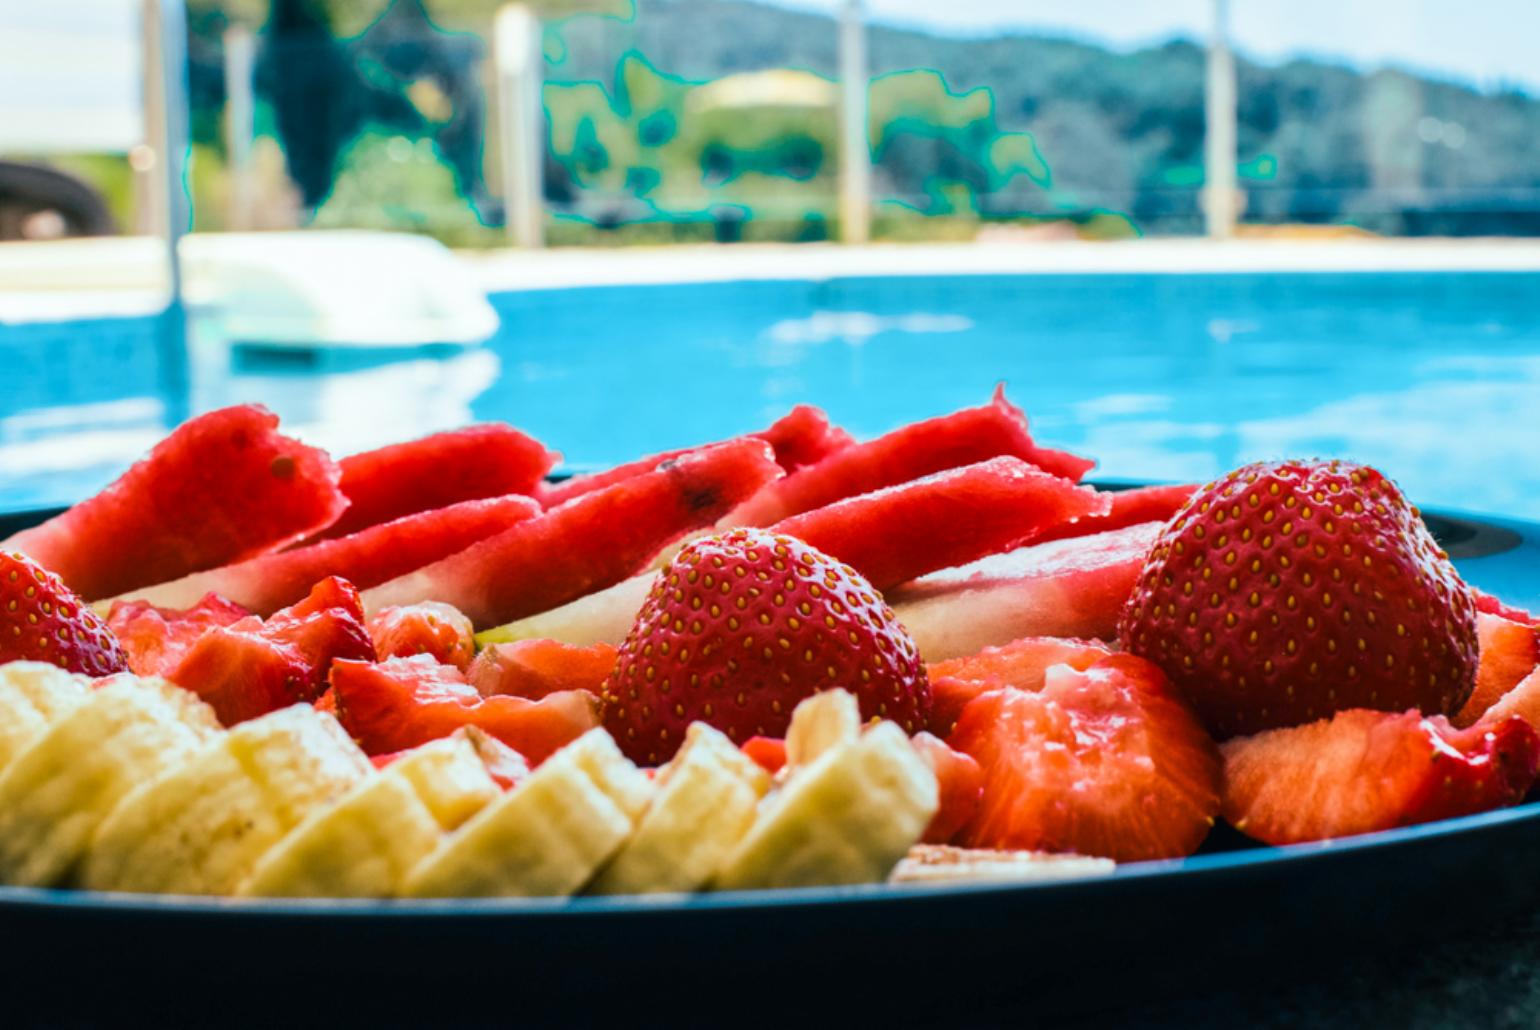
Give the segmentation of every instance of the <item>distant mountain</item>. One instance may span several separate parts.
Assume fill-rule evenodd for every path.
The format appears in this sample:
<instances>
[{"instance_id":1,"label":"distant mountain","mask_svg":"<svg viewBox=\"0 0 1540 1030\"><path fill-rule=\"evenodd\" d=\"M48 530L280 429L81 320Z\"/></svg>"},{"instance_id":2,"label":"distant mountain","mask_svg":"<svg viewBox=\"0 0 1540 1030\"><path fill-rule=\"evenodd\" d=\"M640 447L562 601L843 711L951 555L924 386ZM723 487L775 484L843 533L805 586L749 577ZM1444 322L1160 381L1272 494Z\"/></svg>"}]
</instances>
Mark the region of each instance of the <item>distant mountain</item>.
<instances>
[{"instance_id":1,"label":"distant mountain","mask_svg":"<svg viewBox=\"0 0 1540 1030\"><path fill-rule=\"evenodd\" d=\"M1353 222L1378 231L1411 234L1540 234L1540 165L1533 146L1540 137L1540 101L1517 91L1487 93L1390 69L1368 72L1308 59L1267 65L1239 60L1241 177L1248 194L1247 219L1270 222ZM970 40L874 24L868 36L873 74L923 68L937 70L954 91L985 87L993 92L1000 129L1030 131L1050 172L1054 208L1109 209L1129 214L1147 232L1196 230L1202 171L1204 53L1185 40L1123 54L1082 42L1020 34ZM613 81L620 56L637 50L659 71L698 80L760 68L793 67L833 76L837 60L833 19L742 0L641 0L635 21L581 18L559 24L555 34L565 48L547 67L551 81ZM979 198L984 214L1042 213L1042 184L1020 180Z\"/></svg>"}]
</instances>

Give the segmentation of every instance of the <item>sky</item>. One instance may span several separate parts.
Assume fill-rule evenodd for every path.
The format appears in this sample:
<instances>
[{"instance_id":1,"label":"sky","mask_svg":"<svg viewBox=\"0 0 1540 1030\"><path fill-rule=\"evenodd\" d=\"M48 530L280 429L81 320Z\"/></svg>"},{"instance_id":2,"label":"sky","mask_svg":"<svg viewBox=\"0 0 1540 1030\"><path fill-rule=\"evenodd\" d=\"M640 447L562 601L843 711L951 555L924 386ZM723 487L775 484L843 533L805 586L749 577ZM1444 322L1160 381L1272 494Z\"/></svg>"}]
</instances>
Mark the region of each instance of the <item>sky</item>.
<instances>
[{"instance_id":1,"label":"sky","mask_svg":"<svg viewBox=\"0 0 1540 1030\"><path fill-rule=\"evenodd\" d=\"M1519 84L1540 93L1540 0L1231 0L1231 30L1237 49L1271 62L1298 54L1339 59L1358 66L1396 65L1490 88L1502 84ZM960 34L992 33L1012 29L1070 35L1129 49L1178 36L1205 36L1211 20L1211 0L953 0L865 0L870 19ZM839 10L845 0L769 0L781 6L824 11Z\"/></svg>"}]
</instances>

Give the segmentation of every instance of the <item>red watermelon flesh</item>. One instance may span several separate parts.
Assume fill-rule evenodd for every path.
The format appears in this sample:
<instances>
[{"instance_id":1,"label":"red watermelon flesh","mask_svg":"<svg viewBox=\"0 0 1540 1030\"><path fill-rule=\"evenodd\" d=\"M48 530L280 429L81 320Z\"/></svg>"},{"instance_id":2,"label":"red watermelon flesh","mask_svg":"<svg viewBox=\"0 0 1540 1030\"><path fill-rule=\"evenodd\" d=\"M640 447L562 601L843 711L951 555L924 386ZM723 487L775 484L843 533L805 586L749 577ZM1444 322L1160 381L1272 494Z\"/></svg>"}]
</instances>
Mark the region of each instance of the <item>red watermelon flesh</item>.
<instances>
[{"instance_id":1,"label":"red watermelon flesh","mask_svg":"<svg viewBox=\"0 0 1540 1030\"><path fill-rule=\"evenodd\" d=\"M988 405L906 425L881 437L837 450L817 463L794 472L764 490L730 515L729 522L735 525L767 526L786 518L859 494L868 493L942 471L999 456L1015 456L1052 474L1077 482L1095 463L1035 444L1029 433L1025 414L1006 399L1001 386Z\"/></svg>"},{"instance_id":2,"label":"red watermelon flesh","mask_svg":"<svg viewBox=\"0 0 1540 1030\"><path fill-rule=\"evenodd\" d=\"M516 494L533 494L559 456L531 437L507 425L496 423L464 427L342 458L340 488L350 502L346 511L317 538L337 538L412 514L447 507L460 502Z\"/></svg>"},{"instance_id":3,"label":"red watermelon flesh","mask_svg":"<svg viewBox=\"0 0 1540 1030\"><path fill-rule=\"evenodd\" d=\"M746 438L688 453L641 474L578 497L445 559L366 591L364 598L368 611L431 600L451 604L469 616L477 627L490 627L554 607L637 574L667 544L693 530L709 525L781 472L765 442Z\"/></svg>"},{"instance_id":4,"label":"red watermelon flesh","mask_svg":"<svg viewBox=\"0 0 1540 1030\"><path fill-rule=\"evenodd\" d=\"M1036 538L1038 543L1118 529L1150 521L1168 522L1198 488L1196 484L1160 485L1118 491L1106 491L1104 495L1110 498L1110 509L1104 514L1087 516L1066 522L1049 529Z\"/></svg>"},{"instance_id":5,"label":"red watermelon flesh","mask_svg":"<svg viewBox=\"0 0 1540 1030\"><path fill-rule=\"evenodd\" d=\"M339 469L324 452L277 433L278 417L260 405L243 405L213 411L183 423L105 490L38 526L13 535L0 548L22 551L53 571L86 600L97 600L272 551L334 522L347 503L338 487Z\"/></svg>"},{"instance_id":6,"label":"red watermelon flesh","mask_svg":"<svg viewBox=\"0 0 1540 1030\"><path fill-rule=\"evenodd\" d=\"M305 598L315 583L329 576L343 577L362 589L373 586L459 552L477 542L541 513L539 502L523 495L466 501L436 510L413 514L342 537L260 557L131 592L125 599L143 600L162 607L186 608L211 591L264 617Z\"/></svg>"},{"instance_id":7,"label":"red watermelon flesh","mask_svg":"<svg viewBox=\"0 0 1540 1030\"><path fill-rule=\"evenodd\" d=\"M850 498L783 520L773 530L796 537L856 569L881 591L924 574L1016 547L1066 520L1106 512L1111 504L1106 495L1045 472L1018 458L1002 457L953 469L882 490Z\"/></svg>"},{"instance_id":8,"label":"red watermelon flesh","mask_svg":"<svg viewBox=\"0 0 1540 1030\"><path fill-rule=\"evenodd\" d=\"M1048 636L1111 640L1115 634L1118 617L1131 592L1148 553L1164 523L1150 522L1107 532L1034 545L930 574L888 593L887 598L899 621L908 628L927 663L968 655L1024 637Z\"/></svg>"},{"instance_id":9,"label":"red watermelon flesh","mask_svg":"<svg viewBox=\"0 0 1540 1030\"><path fill-rule=\"evenodd\" d=\"M757 438L771 445L777 462L787 472L818 461L853 441L848 432L830 424L823 410L807 405L798 405L766 430L735 439ZM675 459L717 444L706 445L659 453L600 472L572 477L561 482L544 486L539 494L545 506L550 507L652 470L662 461Z\"/></svg>"}]
</instances>

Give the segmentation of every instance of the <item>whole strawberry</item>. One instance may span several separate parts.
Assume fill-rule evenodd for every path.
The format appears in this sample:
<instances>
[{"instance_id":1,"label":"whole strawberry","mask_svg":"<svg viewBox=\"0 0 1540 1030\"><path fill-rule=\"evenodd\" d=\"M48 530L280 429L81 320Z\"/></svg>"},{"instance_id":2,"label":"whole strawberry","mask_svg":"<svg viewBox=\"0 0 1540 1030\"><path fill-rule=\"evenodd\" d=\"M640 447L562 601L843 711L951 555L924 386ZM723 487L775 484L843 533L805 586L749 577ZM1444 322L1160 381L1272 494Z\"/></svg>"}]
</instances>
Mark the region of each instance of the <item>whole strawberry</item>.
<instances>
[{"instance_id":1,"label":"whole strawberry","mask_svg":"<svg viewBox=\"0 0 1540 1030\"><path fill-rule=\"evenodd\" d=\"M740 744L754 736L784 737L794 707L802 699L824 688L843 687L857 696L864 716L891 719L913 734L925 727L930 703L928 681L915 644L873 587L855 571L795 538L758 529L737 529L691 543L660 573L602 689L605 725L627 754L638 762L655 765L673 756L692 720L706 721Z\"/></svg>"},{"instance_id":2,"label":"whole strawberry","mask_svg":"<svg viewBox=\"0 0 1540 1030\"><path fill-rule=\"evenodd\" d=\"M0 664L17 660L50 662L72 672L98 677L128 670L125 652L105 621L86 605L54 574L21 553L0 551Z\"/></svg>"},{"instance_id":3,"label":"whole strawberry","mask_svg":"<svg viewBox=\"0 0 1540 1030\"><path fill-rule=\"evenodd\" d=\"M1470 592L1395 484L1373 468L1336 461L1262 463L1245 466L1200 489L1172 519L1153 547L1121 618L1119 633L1127 649L1161 666L1220 738L1316 720L1351 707L1444 714L1458 710L1472 690L1477 666L1476 612Z\"/></svg>"}]
</instances>

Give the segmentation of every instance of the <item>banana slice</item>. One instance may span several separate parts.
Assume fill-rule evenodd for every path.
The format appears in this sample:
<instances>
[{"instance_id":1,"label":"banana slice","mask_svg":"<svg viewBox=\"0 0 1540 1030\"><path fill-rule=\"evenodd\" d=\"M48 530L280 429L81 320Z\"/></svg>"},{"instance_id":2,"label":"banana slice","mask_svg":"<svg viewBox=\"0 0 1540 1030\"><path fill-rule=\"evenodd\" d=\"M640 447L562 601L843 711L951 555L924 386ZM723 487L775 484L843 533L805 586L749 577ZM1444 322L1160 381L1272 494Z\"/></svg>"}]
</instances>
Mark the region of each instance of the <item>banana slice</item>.
<instances>
[{"instance_id":1,"label":"banana slice","mask_svg":"<svg viewBox=\"0 0 1540 1030\"><path fill-rule=\"evenodd\" d=\"M179 763L221 733L213 712L193 695L164 680L123 675L107 681L59 717L17 755L0 777L0 881L17 885L46 886L62 882L80 861L96 828L131 790Z\"/></svg>"},{"instance_id":2,"label":"banana slice","mask_svg":"<svg viewBox=\"0 0 1540 1030\"><path fill-rule=\"evenodd\" d=\"M790 773L811 763L826 752L858 736L861 728L861 718L857 699L843 688L819 692L803 700L796 707L786 735L786 766Z\"/></svg>"},{"instance_id":3,"label":"banana slice","mask_svg":"<svg viewBox=\"0 0 1540 1030\"><path fill-rule=\"evenodd\" d=\"M634 816L628 812L644 809L651 782L623 756L605 730L595 728L545 761L529 779L474 816L410 874L403 893L417 897L492 896L563 896L577 891L632 833Z\"/></svg>"},{"instance_id":4,"label":"banana slice","mask_svg":"<svg viewBox=\"0 0 1540 1030\"><path fill-rule=\"evenodd\" d=\"M782 788L764 800L756 822L714 879L717 889L744 889L880 882L920 837L938 805L937 779L896 724L884 721L834 743L807 723L832 718L847 726L840 702L828 700L829 691L805 701L794 713L788 742L802 722L815 749L823 748L811 762L794 770Z\"/></svg>"},{"instance_id":5,"label":"banana slice","mask_svg":"<svg viewBox=\"0 0 1540 1030\"><path fill-rule=\"evenodd\" d=\"M757 804L768 788L769 776L747 757L723 734L699 721L691 725L679 753L657 776L657 793L633 835L588 888L590 893L609 894L694 891L704 887L754 822Z\"/></svg>"},{"instance_id":6,"label":"banana slice","mask_svg":"<svg viewBox=\"0 0 1540 1030\"><path fill-rule=\"evenodd\" d=\"M0 771L4 770L16 756L52 723L80 704L89 694L89 680L47 663L16 660L0 667Z\"/></svg>"},{"instance_id":7,"label":"banana slice","mask_svg":"<svg viewBox=\"0 0 1540 1030\"><path fill-rule=\"evenodd\" d=\"M418 747L387 766L387 771L405 779L444 832L455 830L503 793L489 771L494 768L506 775L511 773L519 778L528 775L528 767L520 754L475 727L463 727L448 738Z\"/></svg>"},{"instance_id":8,"label":"banana slice","mask_svg":"<svg viewBox=\"0 0 1540 1030\"><path fill-rule=\"evenodd\" d=\"M137 788L100 827L82 871L85 885L96 889L194 894L234 893L264 854L311 813L334 802L373 772L367 759L333 717L302 703L238 725L166 774Z\"/></svg>"},{"instance_id":9,"label":"banana slice","mask_svg":"<svg viewBox=\"0 0 1540 1030\"><path fill-rule=\"evenodd\" d=\"M944 845L916 845L889 875L889 883L927 885L969 883L1044 882L1107 875L1115 870L1115 863L1110 859L1027 851L1005 851L961 848Z\"/></svg>"}]
</instances>

